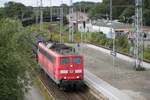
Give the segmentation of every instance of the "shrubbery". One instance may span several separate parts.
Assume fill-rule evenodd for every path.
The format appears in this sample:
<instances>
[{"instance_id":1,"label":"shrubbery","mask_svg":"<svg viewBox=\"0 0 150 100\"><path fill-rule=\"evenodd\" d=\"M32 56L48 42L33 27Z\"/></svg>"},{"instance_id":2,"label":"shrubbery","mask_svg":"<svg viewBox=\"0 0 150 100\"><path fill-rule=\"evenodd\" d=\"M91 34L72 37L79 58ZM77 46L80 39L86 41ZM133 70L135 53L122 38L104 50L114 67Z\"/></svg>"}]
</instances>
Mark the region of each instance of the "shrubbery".
<instances>
[{"instance_id":1,"label":"shrubbery","mask_svg":"<svg viewBox=\"0 0 150 100\"><path fill-rule=\"evenodd\" d=\"M113 46L113 40L111 39L106 38L105 34L104 34L100 32L96 32L94 33L87 33L88 35L88 40L93 43L97 45L98 45L110 48L111 50ZM128 40L127 37L127 35L122 35L118 36L115 40L115 49L119 52L128 53L128 54L130 53L130 49L131 45ZM145 48L144 51L144 59L150 60L150 48Z\"/></svg>"},{"instance_id":2,"label":"shrubbery","mask_svg":"<svg viewBox=\"0 0 150 100\"><path fill-rule=\"evenodd\" d=\"M150 48L145 48L144 51L144 58L148 60L150 60Z\"/></svg>"},{"instance_id":3,"label":"shrubbery","mask_svg":"<svg viewBox=\"0 0 150 100\"><path fill-rule=\"evenodd\" d=\"M30 33L25 30L22 26L20 22L18 21L7 19L2 19L4 20L0 20L0 61L0 100L23 100L25 91L28 90L29 79L28 78L27 71L29 68L27 67L34 65L35 63L35 61L31 58L33 54L32 55L31 49L31 45L29 41L31 40L31 38Z\"/></svg>"}]
</instances>

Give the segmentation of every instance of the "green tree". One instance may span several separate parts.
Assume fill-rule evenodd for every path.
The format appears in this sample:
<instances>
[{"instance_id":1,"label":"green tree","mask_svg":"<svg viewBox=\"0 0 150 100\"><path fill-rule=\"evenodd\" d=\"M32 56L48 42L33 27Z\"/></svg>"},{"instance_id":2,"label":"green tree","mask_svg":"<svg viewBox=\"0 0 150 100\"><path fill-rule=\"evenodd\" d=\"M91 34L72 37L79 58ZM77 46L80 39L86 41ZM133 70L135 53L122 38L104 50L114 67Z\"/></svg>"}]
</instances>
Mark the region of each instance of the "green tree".
<instances>
[{"instance_id":1,"label":"green tree","mask_svg":"<svg viewBox=\"0 0 150 100\"><path fill-rule=\"evenodd\" d=\"M107 16L110 12L110 0L103 0L103 2L101 3L97 3L95 8L90 9L89 12L90 17L94 17L93 16L97 18L103 17L104 18L108 17ZM127 6L131 5L129 6L133 5L133 1L131 0L112 0L112 4L113 8L112 6L113 14L112 12L113 16L113 19L118 19L120 15L121 15L124 10L125 9L127 8L122 6Z\"/></svg>"},{"instance_id":2,"label":"green tree","mask_svg":"<svg viewBox=\"0 0 150 100\"><path fill-rule=\"evenodd\" d=\"M27 18L32 16L33 12L33 8L31 7L27 7L21 3L11 2L11 1L7 3L6 2L4 8L5 16L8 17L13 18L17 18L21 19L25 17Z\"/></svg>"},{"instance_id":3,"label":"green tree","mask_svg":"<svg viewBox=\"0 0 150 100\"><path fill-rule=\"evenodd\" d=\"M150 26L150 9L144 9L143 14L143 19L144 23L143 21L144 25L146 25Z\"/></svg>"},{"instance_id":4,"label":"green tree","mask_svg":"<svg viewBox=\"0 0 150 100\"><path fill-rule=\"evenodd\" d=\"M135 13L135 11L134 7L129 7L125 9L124 9L122 13L119 17L120 21L127 23L132 23L133 21L132 15L133 17Z\"/></svg>"},{"instance_id":5,"label":"green tree","mask_svg":"<svg viewBox=\"0 0 150 100\"><path fill-rule=\"evenodd\" d=\"M96 3L92 2L87 2L83 1L81 2L77 2L73 4L73 6L75 10L75 11L80 12L80 11L83 12L87 13L88 11L94 7L95 7Z\"/></svg>"},{"instance_id":6,"label":"green tree","mask_svg":"<svg viewBox=\"0 0 150 100\"><path fill-rule=\"evenodd\" d=\"M128 42L127 35L120 35L122 36L118 36L116 39L116 47L117 51L119 51L123 52L128 53L129 51L130 46Z\"/></svg>"},{"instance_id":7,"label":"green tree","mask_svg":"<svg viewBox=\"0 0 150 100\"><path fill-rule=\"evenodd\" d=\"M2 8L0 8L0 19L4 18L5 17L4 14L4 9Z\"/></svg>"},{"instance_id":8,"label":"green tree","mask_svg":"<svg viewBox=\"0 0 150 100\"><path fill-rule=\"evenodd\" d=\"M25 10L25 6L23 4L19 3L11 2L7 2L9 3L5 3L5 8L4 6L5 14L7 17L12 17L21 18L21 13L24 8Z\"/></svg>"},{"instance_id":9,"label":"green tree","mask_svg":"<svg viewBox=\"0 0 150 100\"><path fill-rule=\"evenodd\" d=\"M0 100L23 100L25 91L28 89L29 80L27 76L27 69L29 69L29 66L36 63L35 62L35 61L31 59L32 53L30 47L31 49L31 43L30 45L29 40L31 41L29 32L25 31L20 22L13 20L7 19L3 19L1 20L0 21L0 62L0 77L1 75L0 82Z\"/></svg>"},{"instance_id":10,"label":"green tree","mask_svg":"<svg viewBox=\"0 0 150 100\"><path fill-rule=\"evenodd\" d=\"M97 3L95 7L95 8L90 9L89 12L89 17L93 19L95 19L106 18L109 12L108 7L108 6L103 3Z\"/></svg>"}]
</instances>

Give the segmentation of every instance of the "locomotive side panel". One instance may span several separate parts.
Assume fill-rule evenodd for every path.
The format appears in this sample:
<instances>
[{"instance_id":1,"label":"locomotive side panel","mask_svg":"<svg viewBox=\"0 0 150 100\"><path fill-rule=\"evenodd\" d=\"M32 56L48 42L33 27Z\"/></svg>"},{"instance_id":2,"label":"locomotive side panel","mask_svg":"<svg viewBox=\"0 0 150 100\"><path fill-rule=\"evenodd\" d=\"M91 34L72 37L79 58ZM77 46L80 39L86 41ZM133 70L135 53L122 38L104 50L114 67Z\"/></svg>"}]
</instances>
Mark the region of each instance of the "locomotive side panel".
<instances>
[{"instance_id":1,"label":"locomotive side panel","mask_svg":"<svg viewBox=\"0 0 150 100\"><path fill-rule=\"evenodd\" d=\"M50 78L58 84L60 83L59 80L58 78L57 80L57 74L55 74L56 68L57 62L56 64L57 60L57 55L56 57L52 54L47 51L42 45L41 42L38 47L38 49L39 49L37 53L38 53L38 61L41 66L40 67L47 73L49 77L52 77Z\"/></svg>"}]
</instances>

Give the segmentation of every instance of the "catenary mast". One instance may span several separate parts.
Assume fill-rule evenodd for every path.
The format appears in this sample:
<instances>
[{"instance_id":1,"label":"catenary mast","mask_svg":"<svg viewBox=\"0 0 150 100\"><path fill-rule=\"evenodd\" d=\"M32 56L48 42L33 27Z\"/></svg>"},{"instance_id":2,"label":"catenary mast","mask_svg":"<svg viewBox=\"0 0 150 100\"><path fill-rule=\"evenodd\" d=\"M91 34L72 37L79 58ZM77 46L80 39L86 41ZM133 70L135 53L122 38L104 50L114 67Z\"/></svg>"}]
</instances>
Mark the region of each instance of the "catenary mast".
<instances>
[{"instance_id":1,"label":"catenary mast","mask_svg":"<svg viewBox=\"0 0 150 100\"><path fill-rule=\"evenodd\" d=\"M142 16L142 0L135 0L135 8L136 6L135 13L135 31L134 46L134 51L135 65L136 70L140 70L143 69L143 47L144 45L143 40L142 25L143 27Z\"/></svg>"}]
</instances>

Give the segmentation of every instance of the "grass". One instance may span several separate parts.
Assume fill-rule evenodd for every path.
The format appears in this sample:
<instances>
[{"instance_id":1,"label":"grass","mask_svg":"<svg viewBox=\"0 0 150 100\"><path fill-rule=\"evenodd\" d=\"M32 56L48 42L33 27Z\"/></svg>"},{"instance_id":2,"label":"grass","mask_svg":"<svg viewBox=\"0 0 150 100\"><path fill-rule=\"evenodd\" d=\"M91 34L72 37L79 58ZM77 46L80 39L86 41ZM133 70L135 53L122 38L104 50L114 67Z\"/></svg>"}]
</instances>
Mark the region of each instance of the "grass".
<instances>
[{"instance_id":1,"label":"grass","mask_svg":"<svg viewBox=\"0 0 150 100\"><path fill-rule=\"evenodd\" d=\"M33 66L29 64L30 71L29 71L32 78L32 81L34 85L38 88L40 93L44 100L54 100L53 97L48 94L47 91L39 79L38 74L39 74L38 71L39 69L35 67L39 67L37 66L39 65Z\"/></svg>"},{"instance_id":2,"label":"grass","mask_svg":"<svg viewBox=\"0 0 150 100\"><path fill-rule=\"evenodd\" d=\"M53 97L49 96L49 95L46 90L42 84L38 79L34 77L33 82L39 89L40 93L44 98L44 100L53 100Z\"/></svg>"}]
</instances>

